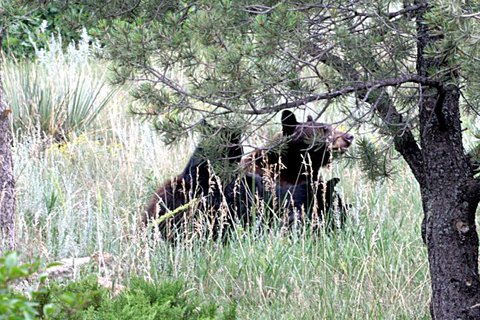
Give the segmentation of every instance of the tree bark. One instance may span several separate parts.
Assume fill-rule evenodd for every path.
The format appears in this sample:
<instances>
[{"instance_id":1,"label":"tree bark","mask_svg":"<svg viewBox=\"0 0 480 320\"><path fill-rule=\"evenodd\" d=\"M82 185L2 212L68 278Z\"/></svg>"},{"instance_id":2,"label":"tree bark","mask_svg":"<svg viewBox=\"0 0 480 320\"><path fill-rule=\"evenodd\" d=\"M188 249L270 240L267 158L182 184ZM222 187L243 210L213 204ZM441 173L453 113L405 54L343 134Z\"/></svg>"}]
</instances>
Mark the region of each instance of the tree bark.
<instances>
[{"instance_id":1,"label":"tree bark","mask_svg":"<svg viewBox=\"0 0 480 320\"><path fill-rule=\"evenodd\" d=\"M425 218L425 239L427 246L432 288L432 319L480 319L480 298L479 293L480 285L478 269L478 237L475 224L475 212L478 205L478 197L472 195L473 187L476 183L470 173L469 165L462 146L458 104L459 98L458 87L448 89L442 108L451 115L445 115L445 121L451 122L446 131L440 130L438 121L432 121L431 110L428 106L435 102L433 96L428 98L422 103L421 120L421 144L425 162L426 183L421 189Z\"/></svg>"},{"instance_id":2,"label":"tree bark","mask_svg":"<svg viewBox=\"0 0 480 320\"><path fill-rule=\"evenodd\" d=\"M4 93L0 73L0 231L1 235L0 242L0 253L15 249L15 185L13 171L13 162L11 149L12 141L12 134L10 121L11 111L8 107L5 101ZM3 31L0 27L0 47L1 49Z\"/></svg>"},{"instance_id":3,"label":"tree bark","mask_svg":"<svg viewBox=\"0 0 480 320\"><path fill-rule=\"evenodd\" d=\"M480 282L478 270L478 251L479 243L475 223L475 213L479 202L478 191L478 182L474 179L468 158L463 147L459 105L460 91L455 82L457 76L454 70L450 71L441 58L426 57L424 48L442 39L440 34L433 37L423 19L424 8L417 17L418 40L417 71L421 76L434 76L428 73L437 72L437 76L445 85L442 90L420 86L420 143L422 151L425 183L420 186L424 213L423 228L427 247L432 289L431 311L433 319L480 319Z\"/></svg>"}]
</instances>

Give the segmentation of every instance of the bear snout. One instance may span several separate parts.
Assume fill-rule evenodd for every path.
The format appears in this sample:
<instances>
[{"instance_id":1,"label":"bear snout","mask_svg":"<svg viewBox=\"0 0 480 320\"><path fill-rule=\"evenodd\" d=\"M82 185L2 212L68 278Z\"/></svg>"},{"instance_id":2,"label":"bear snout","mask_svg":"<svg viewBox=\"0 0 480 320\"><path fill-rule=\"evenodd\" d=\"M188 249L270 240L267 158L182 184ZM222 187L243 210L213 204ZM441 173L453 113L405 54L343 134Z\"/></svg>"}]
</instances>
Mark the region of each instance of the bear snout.
<instances>
[{"instance_id":1,"label":"bear snout","mask_svg":"<svg viewBox=\"0 0 480 320\"><path fill-rule=\"evenodd\" d=\"M336 135L333 142L332 146L332 150L334 150L342 152L346 151L352 144L354 139L354 135L347 133L341 133L340 135Z\"/></svg>"}]
</instances>

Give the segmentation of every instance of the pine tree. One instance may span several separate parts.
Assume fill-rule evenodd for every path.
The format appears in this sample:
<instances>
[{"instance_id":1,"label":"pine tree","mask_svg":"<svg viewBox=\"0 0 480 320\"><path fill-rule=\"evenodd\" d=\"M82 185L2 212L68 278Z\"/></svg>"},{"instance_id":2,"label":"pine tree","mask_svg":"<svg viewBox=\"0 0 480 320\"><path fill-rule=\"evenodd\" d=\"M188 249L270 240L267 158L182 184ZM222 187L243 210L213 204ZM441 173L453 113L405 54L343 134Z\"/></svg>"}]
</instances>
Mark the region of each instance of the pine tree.
<instances>
[{"instance_id":1,"label":"pine tree","mask_svg":"<svg viewBox=\"0 0 480 320\"><path fill-rule=\"evenodd\" d=\"M408 164L420 186L424 215L422 235L427 246L432 283L432 315L435 319L480 318L480 280L478 270L478 237L475 224L475 214L480 196L480 183L475 177L475 167L463 145L460 108L473 109L480 101L479 90L480 60L478 35L480 30L480 5L471 1L341 1L299 1L291 2L263 1L261 5L246 1L182 1L153 19L137 19L117 21L113 24L109 47L111 56L117 60L116 76L119 83L128 79L142 79L134 94L146 107L136 112L155 117L158 126L171 141L175 140L177 134L195 126L202 119L212 119L223 124L255 127L285 108L306 108L313 103L318 111L335 106L346 114L353 125L366 121L378 128L378 133L391 139L393 147ZM371 143L364 141L362 155L371 164L388 163L384 153L377 152ZM376 165L372 177L388 173L388 167ZM354 98L355 104L349 103L347 98Z\"/></svg>"}]
</instances>

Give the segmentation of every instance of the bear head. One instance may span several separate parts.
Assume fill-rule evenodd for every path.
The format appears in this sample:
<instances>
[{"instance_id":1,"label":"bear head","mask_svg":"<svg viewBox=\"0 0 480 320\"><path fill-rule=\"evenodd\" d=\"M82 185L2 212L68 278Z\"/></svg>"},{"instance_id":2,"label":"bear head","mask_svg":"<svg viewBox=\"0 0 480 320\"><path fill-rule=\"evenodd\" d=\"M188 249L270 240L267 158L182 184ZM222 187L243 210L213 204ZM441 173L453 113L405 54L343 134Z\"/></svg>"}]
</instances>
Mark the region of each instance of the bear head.
<instances>
[{"instance_id":1,"label":"bear head","mask_svg":"<svg viewBox=\"0 0 480 320\"><path fill-rule=\"evenodd\" d=\"M295 116L291 111L285 110L282 114L281 120L282 126L282 132L285 142L280 151L271 149L267 151L256 150L243 161L248 171L252 171L263 177L267 173L271 176L272 171L278 174L276 180L283 185L294 185L317 179L320 168L324 167L331 163L333 153L343 153L352 145L353 139L353 135L342 131L332 125L314 121L310 115L305 122L298 122ZM254 168L250 168L253 164Z\"/></svg>"}]
</instances>

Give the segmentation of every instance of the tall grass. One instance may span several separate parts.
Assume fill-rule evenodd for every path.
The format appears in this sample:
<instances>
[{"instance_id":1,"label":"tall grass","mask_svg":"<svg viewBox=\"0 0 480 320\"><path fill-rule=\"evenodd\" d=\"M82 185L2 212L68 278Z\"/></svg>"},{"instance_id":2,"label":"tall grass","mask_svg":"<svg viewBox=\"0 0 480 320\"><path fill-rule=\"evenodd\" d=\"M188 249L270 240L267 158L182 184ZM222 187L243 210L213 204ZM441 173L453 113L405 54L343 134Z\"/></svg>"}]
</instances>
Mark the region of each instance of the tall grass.
<instances>
[{"instance_id":1,"label":"tall grass","mask_svg":"<svg viewBox=\"0 0 480 320\"><path fill-rule=\"evenodd\" d=\"M98 252L112 253L114 261L112 265L100 267L98 272L122 282L138 275L154 281L178 279L186 280L191 290L200 297L221 302L236 302L240 319L428 319L429 284L426 253L420 237L421 206L418 187L405 165L400 164L395 179L381 183L368 183L356 165L345 167L341 161L323 173L327 177L336 176L342 179L339 187L346 201L352 205L348 226L342 232L314 235L307 234L287 235L277 230L259 234L243 232L239 229L225 245L205 240L194 241L177 246L171 246L155 239L140 223L140 215L156 187L164 180L178 174L195 146L193 140L170 149L164 146L148 124L141 123L124 114L129 101L123 93L117 92L106 104L96 120L99 131L84 131L65 143L49 145L46 149L40 136L32 135L27 139L17 137L15 144L15 166L18 206L17 222L18 246L27 257L39 256L48 261L66 257L85 256ZM108 88L98 88L98 96L109 96Z\"/></svg>"}]
</instances>

